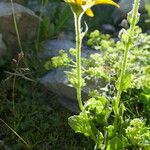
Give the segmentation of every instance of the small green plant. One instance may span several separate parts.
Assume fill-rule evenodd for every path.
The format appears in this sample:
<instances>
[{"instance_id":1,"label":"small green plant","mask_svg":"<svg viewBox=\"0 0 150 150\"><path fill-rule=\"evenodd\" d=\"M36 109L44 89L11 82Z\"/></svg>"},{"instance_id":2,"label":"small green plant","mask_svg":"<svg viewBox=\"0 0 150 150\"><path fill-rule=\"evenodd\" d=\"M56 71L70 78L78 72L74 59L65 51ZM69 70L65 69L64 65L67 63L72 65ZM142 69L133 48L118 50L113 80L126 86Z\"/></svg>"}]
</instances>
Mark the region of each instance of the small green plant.
<instances>
[{"instance_id":1,"label":"small green plant","mask_svg":"<svg viewBox=\"0 0 150 150\"><path fill-rule=\"evenodd\" d=\"M143 148L145 150L149 150L150 148L150 129L149 131L148 127L145 126L145 124L144 120L139 119L137 118L138 119L134 119L129 123L131 124L127 127L126 132L127 137L129 140L131 144L129 145L134 145L139 147L136 148Z\"/></svg>"}]
</instances>

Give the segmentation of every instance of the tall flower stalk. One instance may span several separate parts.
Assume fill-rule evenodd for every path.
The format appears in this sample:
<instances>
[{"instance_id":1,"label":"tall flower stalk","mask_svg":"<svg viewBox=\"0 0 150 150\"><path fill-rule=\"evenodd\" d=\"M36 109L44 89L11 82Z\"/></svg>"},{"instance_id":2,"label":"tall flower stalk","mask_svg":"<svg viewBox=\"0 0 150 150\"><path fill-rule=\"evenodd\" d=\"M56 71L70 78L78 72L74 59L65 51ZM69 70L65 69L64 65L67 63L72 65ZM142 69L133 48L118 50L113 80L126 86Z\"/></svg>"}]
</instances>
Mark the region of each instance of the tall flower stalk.
<instances>
[{"instance_id":1,"label":"tall flower stalk","mask_svg":"<svg viewBox=\"0 0 150 150\"><path fill-rule=\"evenodd\" d=\"M121 97L122 91L123 93L123 89L122 87L124 83L123 83L126 77L125 74L126 74L126 70L128 57L129 51L132 44L132 38L134 34L134 31L135 27L139 20L139 15L138 11L139 7L139 1L141 0L134 0L134 5L133 10L129 13L128 18L128 20L130 24L130 28L128 33L124 33L127 34L127 40L125 42L125 47L124 56L121 68L121 71L119 79L119 83L118 87L117 96L116 98L114 111L115 115L115 121L114 123L116 127L118 123L119 114L120 116L119 111L119 109Z\"/></svg>"},{"instance_id":2,"label":"tall flower stalk","mask_svg":"<svg viewBox=\"0 0 150 150\"><path fill-rule=\"evenodd\" d=\"M74 16L75 23L76 39L76 77L73 83L77 90L77 98L79 106L81 111L79 115L75 115L68 118L68 122L72 129L77 133L81 133L90 138L95 142L95 150L98 149L105 150L103 149L112 150L118 150L125 149L129 143L127 138L125 134L124 135L125 126L124 122L123 115L125 107L122 103L121 105L121 100L122 92L130 87L131 83L131 74L127 73L127 66L129 51L133 45L133 40L135 27L139 20L139 16L138 12L139 6L139 0L134 0L134 5L132 11L128 15L128 19L130 27L127 31L123 30L121 39L125 49L124 50L123 61L121 65L121 71L118 79L117 94L115 101L111 105L107 98L108 97L101 96L101 94L93 93L92 97L83 105L81 93L81 90L83 86L82 80L81 57L81 50L82 40L85 34L81 29L81 20L84 13L86 13L89 17L94 15L91 9L92 5L103 4L110 4L119 7L118 5L111 0L64 0L71 6ZM111 110L110 106L112 106L114 113L114 122L110 122ZM109 108L107 107L109 104Z\"/></svg>"},{"instance_id":3,"label":"tall flower stalk","mask_svg":"<svg viewBox=\"0 0 150 150\"><path fill-rule=\"evenodd\" d=\"M81 29L81 19L84 13L86 13L88 16L93 17L94 15L91 9L92 6L100 4L108 4L113 5L117 7L119 7L119 5L112 0L65 0L65 2L69 4L73 12L74 16L75 27L76 35L76 61L77 79L77 83L76 87L77 95L77 99L79 106L79 107L82 112L84 108L83 105L81 93L82 81L81 82L82 78L81 63L81 50L82 40L84 36L83 35Z\"/></svg>"},{"instance_id":4,"label":"tall flower stalk","mask_svg":"<svg viewBox=\"0 0 150 150\"><path fill-rule=\"evenodd\" d=\"M76 86L77 92L77 98L80 110L84 111L83 110L83 107L84 109L83 105L81 93L81 85L82 87L81 82L82 75L81 64L81 47L82 43L81 30L81 22L82 14L79 15L74 13L75 23L76 39L76 51L77 49L76 56L76 60L77 76L77 88Z\"/></svg>"}]
</instances>

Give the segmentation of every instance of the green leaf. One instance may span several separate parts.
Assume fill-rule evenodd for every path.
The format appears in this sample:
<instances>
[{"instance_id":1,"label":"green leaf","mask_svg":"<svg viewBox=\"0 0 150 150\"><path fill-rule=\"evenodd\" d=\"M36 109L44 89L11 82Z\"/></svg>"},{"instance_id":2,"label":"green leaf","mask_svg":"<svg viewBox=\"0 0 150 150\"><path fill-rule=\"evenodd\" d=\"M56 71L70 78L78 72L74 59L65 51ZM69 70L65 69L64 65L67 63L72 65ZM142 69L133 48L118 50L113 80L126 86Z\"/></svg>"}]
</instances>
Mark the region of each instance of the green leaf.
<instances>
[{"instance_id":1,"label":"green leaf","mask_svg":"<svg viewBox=\"0 0 150 150\"><path fill-rule=\"evenodd\" d=\"M122 91L124 91L131 87L132 75L128 73L127 72L124 76L122 86Z\"/></svg>"},{"instance_id":2,"label":"green leaf","mask_svg":"<svg viewBox=\"0 0 150 150\"><path fill-rule=\"evenodd\" d=\"M68 118L68 120L69 124L73 130L77 133L81 133L85 135L86 136L90 136L92 132L91 126L89 120L88 115L84 112L82 112L78 115L70 116L72 117Z\"/></svg>"},{"instance_id":3,"label":"green leaf","mask_svg":"<svg viewBox=\"0 0 150 150\"><path fill-rule=\"evenodd\" d=\"M112 138L113 137L115 133L114 126L112 125L110 125L106 128L108 133L108 138Z\"/></svg>"},{"instance_id":4,"label":"green leaf","mask_svg":"<svg viewBox=\"0 0 150 150\"><path fill-rule=\"evenodd\" d=\"M120 37L122 41L127 42L128 36L128 32L124 29L122 29L121 31L120 29L119 36Z\"/></svg>"},{"instance_id":5,"label":"green leaf","mask_svg":"<svg viewBox=\"0 0 150 150\"><path fill-rule=\"evenodd\" d=\"M122 146L124 150L125 146L126 148L128 144L128 140L125 136L121 135Z\"/></svg>"},{"instance_id":6,"label":"green leaf","mask_svg":"<svg viewBox=\"0 0 150 150\"><path fill-rule=\"evenodd\" d=\"M108 141L108 144L106 150L123 150L122 142L120 138L117 136L115 136L115 137Z\"/></svg>"},{"instance_id":7,"label":"green leaf","mask_svg":"<svg viewBox=\"0 0 150 150\"><path fill-rule=\"evenodd\" d=\"M89 111L95 111L96 114L100 114L104 108L106 104L107 101L105 97L97 97L93 98L90 98L85 105L85 108Z\"/></svg>"},{"instance_id":8,"label":"green leaf","mask_svg":"<svg viewBox=\"0 0 150 150\"><path fill-rule=\"evenodd\" d=\"M123 78L121 87L122 91L124 91L128 89L129 88L131 88L132 84L132 76L133 78L132 74L128 73L126 73ZM117 90L119 85L119 80L121 79L119 79L116 84Z\"/></svg>"},{"instance_id":9,"label":"green leaf","mask_svg":"<svg viewBox=\"0 0 150 150\"><path fill-rule=\"evenodd\" d=\"M140 101L144 104L144 108L145 107L147 111L150 111L150 94L141 93L140 97Z\"/></svg>"},{"instance_id":10,"label":"green leaf","mask_svg":"<svg viewBox=\"0 0 150 150\"><path fill-rule=\"evenodd\" d=\"M130 26L133 22L133 18L134 20L134 25L135 25L139 22L140 16L140 14L138 12L137 14L134 18L134 14L132 13L134 13L133 8L128 14L127 19L130 24Z\"/></svg>"},{"instance_id":11,"label":"green leaf","mask_svg":"<svg viewBox=\"0 0 150 150\"><path fill-rule=\"evenodd\" d=\"M104 138L102 133L98 130L97 129L96 140L97 138L96 142L95 149L97 148L101 148L103 146L103 142Z\"/></svg>"},{"instance_id":12,"label":"green leaf","mask_svg":"<svg viewBox=\"0 0 150 150\"><path fill-rule=\"evenodd\" d=\"M145 147L150 147L150 131L148 127L144 125L146 124L145 123L144 120L138 119L140 118L136 118L132 120L131 120L130 124L125 131L126 131L126 136L127 136L129 140L132 145L136 145L145 149Z\"/></svg>"},{"instance_id":13,"label":"green leaf","mask_svg":"<svg viewBox=\"0 0 150 150\"><path fill-rule=\"evenodd\" d=\"M122 116L124 115L124 112L126 109L125 105L122 103L120 105L119 111L121 112L119 113L121 117Z\"/></svg>"},{"instance_id":14,"label":"green leaf","mask_svg":"<svg viewBox=\"0 0 150 150\"><path fill-rule=\"evenodd\" d=\"M71 48L70 47L69 52L72 56L76 56L76 52L77 54L76 49L72 48Z\"/></svg>"}]
</instances>

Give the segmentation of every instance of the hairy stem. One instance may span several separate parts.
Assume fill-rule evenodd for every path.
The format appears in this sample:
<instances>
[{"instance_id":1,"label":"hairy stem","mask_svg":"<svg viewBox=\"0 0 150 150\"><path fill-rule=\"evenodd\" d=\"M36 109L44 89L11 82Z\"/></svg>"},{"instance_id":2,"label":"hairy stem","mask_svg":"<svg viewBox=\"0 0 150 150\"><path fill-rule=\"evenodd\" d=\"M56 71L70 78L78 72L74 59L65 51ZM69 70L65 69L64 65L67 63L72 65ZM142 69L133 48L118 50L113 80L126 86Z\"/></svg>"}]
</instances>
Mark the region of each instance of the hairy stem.
<instances>
[{"instance_id":1,"label":"hairy stem","mask_svg":"<svg viewBox=\"0 0 150 150\"><path fill-rule=\"evenodd\" d=\"M132 42L131 40L134 33L134 31L137 21L138 14L139 4L139 0L134 0L134 3L132 16L130 24L130 27L128 36L125 46L124 56L122 65L121 70L120 76L119 79L119 83L117 95L115 105L114 111L115 115L115 123L114 121L115 126L117 126L119 117L119 108L121 96L122 92L123 92L122 89L123 82L125 75L127 63L129 50L130 50L130 45L131 47Z\"/></svg>"},{"instance_id":2,"label":"hairy stem","mask_svg":"<svg viewBox=\"0 0 150 150\"><path fill-rule=\"evenodd\" d=\"M75 22L76 39L76 48L77 52L76 53L76 60L77 76L77 88L76 86L77 94L77 98L80 110L83 110L84 107L83 106L81 92L81 75L82 77L81 73L82 75L81 70L81 47L82 43L81 30L81 19L82 15L80 15L74 14Z\"/></svg>"}]
</instances>

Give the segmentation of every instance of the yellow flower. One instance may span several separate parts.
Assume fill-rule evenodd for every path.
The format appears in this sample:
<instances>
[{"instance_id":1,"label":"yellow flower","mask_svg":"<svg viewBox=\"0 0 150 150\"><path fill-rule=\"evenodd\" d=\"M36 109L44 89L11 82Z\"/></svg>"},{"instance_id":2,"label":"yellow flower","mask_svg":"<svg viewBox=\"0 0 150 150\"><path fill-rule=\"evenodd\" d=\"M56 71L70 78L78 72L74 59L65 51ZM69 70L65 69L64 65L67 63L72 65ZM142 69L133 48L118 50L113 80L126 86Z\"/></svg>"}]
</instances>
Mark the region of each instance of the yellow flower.
<instances>
[{"instance_id":1,"label":"yellow flower","mask_svg":"<svg viewBox=\"0 0 150 150\"><path fill-rule=\"evenodd\" d=\"M85 12L88 16L93 17L94 15L92 10L91 9L92 6L100 4L108 4L113 5L117 7L119 7L119 5L112 0L65 0L65 2L69 4L75 13L77 13L82 14L80 13Z\"/></svg>"}]
</instances>

